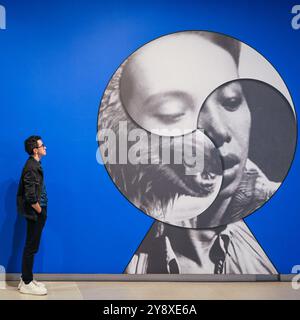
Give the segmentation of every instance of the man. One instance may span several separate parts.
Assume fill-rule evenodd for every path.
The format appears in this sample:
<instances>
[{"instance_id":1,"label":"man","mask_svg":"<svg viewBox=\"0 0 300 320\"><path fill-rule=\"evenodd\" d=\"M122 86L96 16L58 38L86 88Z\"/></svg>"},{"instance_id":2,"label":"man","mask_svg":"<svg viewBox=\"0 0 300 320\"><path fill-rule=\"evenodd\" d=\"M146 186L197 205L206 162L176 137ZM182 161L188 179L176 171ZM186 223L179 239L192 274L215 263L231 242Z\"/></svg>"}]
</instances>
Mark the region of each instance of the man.
<instances>
[{"instance_id":1,"label":"man","mask_svg":"<svg viewBox=\"0 0 300 320\"><path fill-rule=\"evenodd\" d=\"M41 164L42 157L46 155L46 148L40 136L31 136L25 140L25 150L29 155L22 172L17 195L17 204L18 212L26 218L27 222L27 230L26 241L23 253L22 264L22 274L19 286L18 287L21 293L36 295L44 295L48 293L45 285L33 279L33 273L34 255L38 252L41 236L47 216L47 204L48 200L44 180L43 170Z\"/></svg>"}]
</instances>

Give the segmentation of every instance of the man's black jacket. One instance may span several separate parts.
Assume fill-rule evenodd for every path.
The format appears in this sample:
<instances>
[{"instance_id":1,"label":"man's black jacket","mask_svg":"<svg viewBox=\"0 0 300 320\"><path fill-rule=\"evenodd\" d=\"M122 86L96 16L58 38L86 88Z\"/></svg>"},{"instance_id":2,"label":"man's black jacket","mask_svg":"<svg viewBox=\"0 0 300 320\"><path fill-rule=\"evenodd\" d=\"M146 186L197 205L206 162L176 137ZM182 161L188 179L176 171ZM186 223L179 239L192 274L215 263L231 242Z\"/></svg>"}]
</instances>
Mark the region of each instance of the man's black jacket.
<instances>
[{"instance_id":1,"label":"man's black jacket","mask_svg":"<svg viewBox=\"0 0 300 320\"><path fill-rule=\"evenodd\" d=\"M40 162L30 156L26 162L24 166L20 180L17 195L17 208L18 212L27 218L33 220L37 220L37 216L38 214L35 210L31 205L40 202L44 176L43 175L43 171Z\"/></svg>"}]
</instances>

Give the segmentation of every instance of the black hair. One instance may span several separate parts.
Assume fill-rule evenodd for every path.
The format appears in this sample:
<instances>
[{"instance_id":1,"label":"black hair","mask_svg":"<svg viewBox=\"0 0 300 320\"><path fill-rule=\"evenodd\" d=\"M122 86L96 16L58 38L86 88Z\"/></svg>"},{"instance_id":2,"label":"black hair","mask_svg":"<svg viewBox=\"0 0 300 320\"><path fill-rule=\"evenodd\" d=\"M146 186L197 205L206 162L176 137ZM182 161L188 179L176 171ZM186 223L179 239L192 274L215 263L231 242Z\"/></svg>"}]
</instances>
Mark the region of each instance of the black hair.
<instances>
[{"instance_id":1,"label":"black hair","mask_svg":"<svg viewBox=\"0 0 300 320\"><path fill-rule=\"evenodd\" d=\"M30 155L34 154L33 153L33 149L38 147L38 145L37 141L42 139L40 138L42 137L35 135L33 135L29 137L24 141L25 151Z\"/></svg>"}]
</instances>

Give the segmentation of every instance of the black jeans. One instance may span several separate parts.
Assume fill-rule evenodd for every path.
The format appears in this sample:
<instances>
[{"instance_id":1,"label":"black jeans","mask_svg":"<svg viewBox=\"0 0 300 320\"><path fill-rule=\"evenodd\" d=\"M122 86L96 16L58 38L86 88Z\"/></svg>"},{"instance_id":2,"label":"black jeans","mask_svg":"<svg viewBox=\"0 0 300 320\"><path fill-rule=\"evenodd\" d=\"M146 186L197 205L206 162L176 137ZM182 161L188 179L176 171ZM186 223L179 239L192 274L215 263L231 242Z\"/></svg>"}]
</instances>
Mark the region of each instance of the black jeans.
<instances>
[{"instance_id":1,"label":"black jeans","mask_svg":"<svg viewBox=\"0 0 300 320\"><path fill-rule=\"evenodd\" d=\"M37 222L32 220L27 219L27 230L26 241L23 253L22 264L22 279L26 284L30 283L33 279L33 271L34 255L38 252L42 231L44 227L46 221L47 215L47 208L42 206L42 212L38 216Z\"/></svg>"}]
</instances>

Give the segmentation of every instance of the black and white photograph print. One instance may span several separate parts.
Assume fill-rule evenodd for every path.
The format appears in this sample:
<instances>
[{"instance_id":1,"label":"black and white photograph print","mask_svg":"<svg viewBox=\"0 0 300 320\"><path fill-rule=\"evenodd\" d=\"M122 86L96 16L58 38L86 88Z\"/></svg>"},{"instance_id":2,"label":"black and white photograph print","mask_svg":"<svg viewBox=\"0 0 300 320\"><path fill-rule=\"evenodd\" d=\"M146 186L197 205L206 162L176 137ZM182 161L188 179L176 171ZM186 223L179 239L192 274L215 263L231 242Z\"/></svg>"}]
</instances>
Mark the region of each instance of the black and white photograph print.
<instances>
[{"instance_id":1,"label":"black and white photograph print","mask_svg":"<svg viewBox=\"0 0 300 320\"><path fill-rule=\"evenodd\" d=\"M136 51L122 63L113 76L105 91L100 105L98 119L98 135L100 154L107 171L115 185L126 198L139 209L156 220L126 267L125 273L134 274L156 273L249 274L277 274L275 268L242 219L256 211L267 202L278 189L286 176L293 160L296 144L296 116L284 83L274 68L255 50L235 39L221 34L203 31L186 31L165 36L150 42ZM250 75L258 74L258 79L248 79L246 70L251 70ZM243 65L243 78L240 77L240 65ZM269 83L271 79L277 79L275 83Z\"/></svg>"},{"instance_id":2,"label":"black and white photograph print","mask_svg":"<svg viewBox=\"0 0 300 320\"><path fill-rule=\"evenodd\" d=\"M219 34L201 31L192 31L172 34L153 41L140 48L127 59L116 72L105 91L100 107L98 121L98 136L101 155L109 174L116 185L126 198L145 213L157 220L179 226L195 228L213 227L239 220L252 212L266 201L277 189L286 174L292 160L295 144L295 119L292 107L280 92L271 86L258 80L238 80L241 44L238 40ZM272 170L272 174L265 176L264 169L271 159L279 159ZM264 147L256 148L267 136L271 136ZM272 127L275 119L284 119L276 128ZM282 149L288 136L290 149ZM268 120L274 118L269 124L265 124L263 119ZM253 55L243 54L246 58L250 56L253 64ZM250 151L253 161L248 156Z\"/></svg>"}]
</instances>

